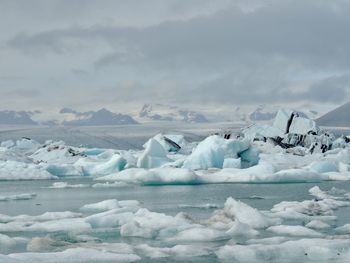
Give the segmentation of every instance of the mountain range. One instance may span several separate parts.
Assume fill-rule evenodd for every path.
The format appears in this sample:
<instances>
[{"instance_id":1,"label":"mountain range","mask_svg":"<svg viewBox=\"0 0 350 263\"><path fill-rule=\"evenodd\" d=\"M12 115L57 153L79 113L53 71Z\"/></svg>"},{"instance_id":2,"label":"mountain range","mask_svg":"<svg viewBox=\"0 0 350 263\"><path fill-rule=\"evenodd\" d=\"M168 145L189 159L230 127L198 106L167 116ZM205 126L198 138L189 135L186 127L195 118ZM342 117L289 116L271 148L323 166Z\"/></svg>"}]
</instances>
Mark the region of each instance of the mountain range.
<instances>
[{"instance_id":1,"label":"mountain range","mask_svg":"<svg viewBox=\"0 0 350 263\"><path fill-rule=\"evenodd\" d=\"M7 111L9 110L0 111L0 124L5 125L36 125L55 126L59 125L70 126L97 126L120 125L134 124L148 122L166 121L170 122L174 121L188 123L225 122L238 122L242 123L261 122L268 122L274 119L278 110L280 107L272 105L244 106L234 107L214 110L206 109L206 111L183 108L178 106L174 106L161 104L145 104L139 111L132 114L115 113L104 108L96 111L92 111L80 112L70 108L64 108L59 111L60 115L56 117L61 120L52 119L43 121L38 121L37 115L43 113L39 111ZM301 108L295 110L301 115L316 120L319 125L324 126L343 126L350 127L350 121L349 117L350 109L350 102L320 117L318 112Z\"/></svg>"},{"instance_id":2,"label":"mountain range","mask_svg":"<svg viewBox=\"0 0 350 263\"><path fill-rule=\"evenodd\" d=\"M123 114L118 113L114 113L104 108L97 111L79 112L69 108L65 108L60 111L61 114L69 114L74 116L75 118L71 120L66 120L61 123L65 126L99 126L116 125L137 124L138 122L134 120L131 116Z\"/></svg>"},{"instance_id":3,"label":"mountain range","mask_svg":"<svg viewBox=\"0 0 350 263\"><path fill-rule=\"evenodd\" d=\"M139 117L145 120L160 121L178 121L192 123L203 123L208 122L208 119L201 113L194 111L180 108L176 106L169 106L161 104L145 104L139 113Z\"/></svg>"},{"instance_id":4,"label":"mountain range","mask_svg":"<svg viewBox=\"0 0 350 263\"><path fill-rule=\"evenodd\" d=\"M33 122L32 116L38 112L18 111L10 111L6 110L4 111L0 111L0 124L7 125L37 125L37 124L34 120Z\"/></svg>"}]
</instances>

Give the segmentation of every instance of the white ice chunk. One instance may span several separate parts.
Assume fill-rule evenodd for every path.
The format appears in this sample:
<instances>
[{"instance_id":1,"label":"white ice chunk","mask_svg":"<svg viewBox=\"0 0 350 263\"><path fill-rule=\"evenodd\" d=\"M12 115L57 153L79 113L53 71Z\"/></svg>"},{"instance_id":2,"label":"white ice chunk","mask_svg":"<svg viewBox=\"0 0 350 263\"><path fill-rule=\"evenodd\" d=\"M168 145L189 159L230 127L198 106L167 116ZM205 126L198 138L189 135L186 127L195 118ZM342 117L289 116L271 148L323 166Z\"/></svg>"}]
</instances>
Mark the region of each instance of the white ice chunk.
<instances>
[{"instance_id":1,"label":"white ice chunk","mask_svg":"<svg viewBox=\"0 0 350 263\"><path fill-rule=\"evenodd\" d=\"M338 167L335 163L328 161L314 161L316 162L312 162L309 167L310 167L310 170L317 173L337 172L339 171L338 168Z\"/></svg>"},{"instance_id":2,"label":"white ice chunk","mask_svg":"<svg viewBox=\"0 0 350 263\"><path fill-rule=\"evenodd\" d=\"M340 227L336 228L336 232L338 233L345 234L350 234L350 223L348 224L346 224Z\"/></svg>"},{"instance_id":3,"label":"white ice chunk","mask_svg":"<svg viewBox=\"0 0 350 263\"><path fill-rule=\"evenodd\" d=\"M0 201L4 201L21 200L28 200L32 199L37 195L34 193L22 193L24 194L10 195L0 195Z\"/></svg>"},{"instance_id":4,"label":"white ice chunk","mask_svg":"<svg viewBox=\"0 0 350 263\"><path fill-rule=\"evenodd\" d=\"M102 212L117 208L120 208L118 201L115 199L109 199L111 200L106 200L96 203L91 204L87 204L80 208L81 211L86 212Z\"/></svg>"},{"instance_id":5,"label":"white ice chunk","mask_svg":"<svg viewBox=\"0 0 350 263\"><path fill-rule=\"evenodd\" d=\"M191 257L197 257L210 255L208 249L201 247L193 245L178 245L171 247L161 247L163 248L157 247L152 247L146 244L143 244L136 247L137 251L138 251L147 257L152 258L163 258L170 257L172 258L179 259Z\"/></svg>"},{"instance_id":6,"label":"white ice chunk","mask_svg":"<svg viewBox=\"0 0 350 263\"><path fill-rule=\"evenodd\" d=\"M52 175L41 167L37 165L33 164L13 161L0 161L0 180L41 180L50 179L54 179L58 178Z\"/></svg>"},{"instance_id":7,"label":"white ice chunk","mask_svg":"<svg viewBox=\"0 0 350 263\"><path fill-rule=\"evenodd\" d=\"M0 160L3 161L11 161L27 163L32 163L32 160L28 157L22 153L12 150L14 149L9 149L1 147L0 148Z\"/></svg>"},{"instance_id":8,"label":"white ice chunk","mask_svg":"<svg viewBox=\"0 0 350 263\"><path fill-rule=\"evenodd\" d=\"M7 141L2 141L0 145L0 147L9 148L13 147L14 145L15 147L15 142L12 140L5 140Z\"/></svg>"},{"instance_id":9,"label":"white ice chunk","mask_svg":"<svg viewBox=\"0 0 350 263\"><path fill-rule=\"evenodd\" d=\"M20 140L18 140L17 139L16 144L13 148L14 150L22 153L29 154L33 153L40 147L40 143L39 143L34 140L24 138Z\"/></svg>"},{"instance_id":10,"label":"white ice chunk","mask_svg":"<svg viewBox=\"0 0 350 263\"><path fill-rule=\"evenodd\" d=\"M43 145L36 151L29 156L37 163L43 163L50 164L58 166L62 165L66 165L66 166L74 164L79 158L83 156L82 151L84 150L74 147L66 146L64 141L60 141L54 142L48 141Z\"/></svg>"},{"instance_id":11,"label":"white ice chunk","mask_svg":"<svg viewBox=\"0 0 350 263\"><path fill-rule=\"evenodd\" d=\"M239 157L241 158L241 168L248 168L257 165L259 161L259 152L258 150L253 148L250 148L246 150L239 153Z\"/></svg>"},{"instance_id":12,"label":"white ice chunk","mask_svg":"<svg viewBox=\"0 0 350 263\"><path fill-rule=\"evenodd\" d=\"M306 227L314 229L326 229L331 227L330 225L320 220L313 220L307 224L306 223Z\"/></svg>"},{"instance_id":13,"label":"white ice chunk","mask_svg":"<svg viewBox=\"0 0 350 263\"><path fill-rule=\"evenodd\" d=\"M90 224L86 223L83 219L79 218L72 218L68 219L63 219L48 221L41 222L19 221L15 221L4 224L0 224L0 231L7 232L66 232L79 233L89 231L91 228Z\"/></svg>"},{"instance_id":14,"label":"white ice chunk","mask_svg":"<svg viewBox=\"0 0 350 263\"><path fill-rule=\"evenodd\" d=\"M274 207L270 210L275 213L283 213L286 217L289 214L297 213L309 216L325 216L323 215L332 216L333 214L333 210L340 207L349 206L350 202L338 200L330 199L325 199L323 200L307 200L299 202L297 201L284 201L278 204L274 205Z\"/></svg>"},{"instance_id":15,"label":"white ice chunk","mask_svg":"<svg viewBox=\"0 0 350 263\"><path fill-rule=\"evenodd\" d=\"M80 176L84 175L83 171L81 167L77 167L73 165L69 164L50 164L44 165L45 164L41 165L50 173L54 175L59 177L72 176Z\"/></svg>"},{"instance_id":16,"label":"white ice chunk","mask_svg":"<svg viewBox=\"0 0 350 263\"><path fill-rule=\"evenodd\" d=\"M226 240L230 238L229 234L227 234L221 231L214 229L198 226L199 227L194 227L186 229L180 232L176 235L175 236L168 239L166 240L173 242L211 242L223 240Z\"/></svg>"},{"instance_id":17,"label":"white ice chunk","mask_svg":"<svg viewBox=\"0 0 350 263\"><path fill-rule=\"evenodd\" d=\"M52 184L53 185L47 188L57 189L72 188L85 188L90 186L87 184L69 184L66 182L56 182Z\"/></svg>"},{"instance_id":18,"label":"white ice chunk","mask_svg":"<svg viewBox=\"0 0 350 263\"><path fill-rule=\"evenodd\" d=\"M224 161L223 165L223 169L228 168L235 168L240 169L241 167L241 159L235 158L225 158Z\"/></svg>"},{"instance_id":19,"label":"white ice chunk","mask_svg":"<svg viewBox=\"0 0 350 263\"><path fill-rule=\"evenodd\" d=\"M138 159L137 164L138 168L152 168L159 167L170 161L167 157L165 149L162 146L158 141L152 138L144 145L145 149L144 151Z\"/></svg>"},{"instance_id":20,"label":"white ice chunk","mask_svg":"<svg viewBox=\"0 0 350 263\"><path fill-rule=\"evenodd\" d=\"M311 131L317 131L317 127L315 121L313 121L313 120L301 117L294 117L291 124L289 129L289 133L298 134L303 134L301 135L307 134Z\"/></svg>"},{"instance_id":21,"label":"white ice chunk","mask_svg":"<svg viewBox=\"0 0 350 263\"><path fill-rule=\"evenodd\" d=\"M10 237L6 235L0 233L0 253L7 253L11 251L11 249L17 248L15 247L22 244L25 244L29 241L25 238L19 237ZM1 260L1 256L0 258L0 262L2 262Z\"/></svg>"},{"instance_id":22,"label":"white ice chunk","mask_svg":"<svg viewBox=\"0 0 350 263\"><path fill-rule=\"evenodd\" d=\"M163 184L194 184L198 183L198 176L192 171L188 169L176 168L157 168L148 170L144 169L136 168L130 168L122 171L118 173L98 178L98 180L115 181L137 184L148 184L152 185Z\"/></svg>"},{"instance_id":23,"label":"white ice chunk","mask_svg":"<svg viewBox=\"0 0 350 263\"><path fill-rule=\"evenodd\" d=\"M225 152L224 148L225 140L218 136L214 135L207 138L198 145L190 156L188 156L183 165L183 167L195 170L196 169L221 168L223 167L224 158L225 156Z\"/></svg>"},{"instance_id":24,"label":"white ice chunk","mask_svg":"<svg viewBox=\"0 0 350 263\"><path fill-rule=\"evenodd\" d=\"M47 236L43 237L33 237L27 245L27 251L30 252L53 252L58 251L67 246L71 246L71 243L60 240Z\"/></svg>"},{"instance_id":25,"label":"white ice chunk","mask_svg":"<svg viewBox=\"0 0 350 263\"><path fill-rule=\"evenodd\" d=\"M158 134L152 138L158 141L167 152L176 152L180 149L175 145L172 145L172 143L169 143L167 139L171 140L173 142L179 146L180 148L186 145L187 143L183 135L173 135L169 134L165 135L161 134ZM148 146L144 145L145 148Z\"/></svg>"},{"instance_id":26,"label":"white ice chunk","mask_svg":"<svg viewBox=\"0 0 350 263\"><path fill-rule=\"evenodd\" d=\"M237 219L236 219L233 224L232 226L226 233L231 236L238 237L242 237L248 239L255 237L260 234L259 233L259 232L251 227L250 225L241 222Z\"/></svg>"},{"instance_id":27,"label":"white ice chunk","mask_svg":"<svg viewBox=\"0 0 350 263\"><path fill-rule=\"evenodd\" d=\"M242 162L248 162L250 166L256 164L258 159L256 152L250 148L250 144L248 140L227 140L217 135L213 135L208 137L197 146L194 150L191 155L186 158L183 165L184 168L188 168L193 170L213 168L223 168L225 158L236 158L241 157Z\"/></svg>"},{"instance_id":28,"label":"white ice chunk","mask_svg":"<svg viewBox=\"0 0 350 263\"><path fill-rule=\"evenodd\" d=\"M133 186L127 183L121 182L117 182L109 183L111 182L106 182L104 183L97 183L92 185L93 188L119 188L130 187Z\"/></svg>"},{"instance_id":29,"label":"white ice chunk","mask_svg":"<svg viewBox=\"0 0 350 263\"><path fill-rule=\"evenodd\" d=\"M6 215L0 214L0 222L5 223L16 221L19 222L24 222L47 221L63 219L74 218L81 217L82 215L83 214L66 211L64 212L47 212L43 214L35 216L27 215L10 216Z\"/></svg>"},{"instance_id":30,"label":"white ice chunk","mask_svg":"<svg viewBox=\"0 0 350 263\"><path fill-rule=\"evenodd\" d=\"M122 225L120 231L121 236L137 237L150 238L154 238L159 235L163 235L167 236L167 229L171 230L170 232L172 235L177 232L180 228L188 226L189 222L183 218L179 217L174 217L170 216L160 213L151 212L146 209L142 208L135 213L133 218L129 222Z\"/></svg>"},{"instance_id":31,"label":"white ice chunk","mask_svg":"<svg viewBox=\"0 0 350 263\"><path fill-rule=\"evenodd\" d=\"M231 197L226 200L225 204L224 209L225 214L234 220L239 220L239 221L252 227L253 228L263 228L280 223L280 220L275 218L271 218L262 214L261 212L254 208L240 201L237 201Z\"/></svg>"},{"instance_id":32,"label":"white ice chunk","mask_svg":"<svg viewBox=\"0 0 350 263\"><path fill-rule=\"evenodd\" d=\"M102 250L81 248L71 248L61 252L45 253L23 253L11 254L7 257L20 260L23 262L30 263L46 262L44 263L92 263L101 262L110 263L117 263L121 262L123 263L134 262L140 260L140 257L134 254L122 254L116 253L106 252Z\"/></svg>"},{"instance_id":33,"label":"white ice chunk","mask_svg":"<svg viewBox=\"0 0 350 263\"><path fill-rule=\"evenodd\" d=\"M124 168L126 164L126 160L118 154L114 154L116 155L111 156L111 158L106 160L102 159L96 159L91 157L89 158L80 158L74 165L82 169L84 175L101 176L110 174L118 172L124 169Z\"/></svg>"},{"instance_id":34,"label":"white ice chunk","mask_svg":"<svg viewBox=\"0 0 350 263\"><path fill-rule=\"evenodd\" d=\"M278 129L284 133L286 133L287 132L288 122L290 119L293 112L292 110L284 109L280 109L277 113L277 114L274 121L273 126Z\"/></svg>"},{"instance_id":35,"label":"white ice chunk","mask_svg":"<svg viewBox=\"0 0 350 263\"><path fill-rule=\"evenodd\" d=\"M347 262L350 255L349 246L350 248L350 241L347 239L340 239L336 240L332 239L310 238L303 239L300 239L288 241L276 244L270 244L235 245L226 245L219 249L216 253L219 259L222 260L232 262L260 262L258 263L267 262L285 262L289 263L300 262Z\"/></svg>"},{"instance_id":36,"label":"white ice chunk","mask_svg":"<svg viewBox=\"0 0 350 263\"><path fill-rule=\"evenodd\" d=\"M281 137L285 134L284 133L281 129L274 127L276 126L272 126L265 124L254 124L242 130L244 137L252 141L256 138L262 139L266 138L275 137Z\"/></svg>"},{"instance_id":37,"label":"white ice chunk","mask_svg":"<svg viewBox=\"0 0 350 263\"><path fill-rule=\"evenodd\" d=\"M281 182L318 182L324 180L329 180L329 176L328 175L316 173L308 170L302 169L285 169L287 170L282 170L274 174L275 177L280 179Z\"/></svg>"},{"instance_id":38,"label":"white ice chunk","mask_svg":"<svg viewBox=\"0 0 350 263\"><path fill-rule=\"evenodd\" d=\"M267 229L267 230L275 233L281 235L295 236L310 237L318 237L322 236L322 234L306 227L293 225L279 225L277 226L272 226Z\"/></svg>"}]
</instances>

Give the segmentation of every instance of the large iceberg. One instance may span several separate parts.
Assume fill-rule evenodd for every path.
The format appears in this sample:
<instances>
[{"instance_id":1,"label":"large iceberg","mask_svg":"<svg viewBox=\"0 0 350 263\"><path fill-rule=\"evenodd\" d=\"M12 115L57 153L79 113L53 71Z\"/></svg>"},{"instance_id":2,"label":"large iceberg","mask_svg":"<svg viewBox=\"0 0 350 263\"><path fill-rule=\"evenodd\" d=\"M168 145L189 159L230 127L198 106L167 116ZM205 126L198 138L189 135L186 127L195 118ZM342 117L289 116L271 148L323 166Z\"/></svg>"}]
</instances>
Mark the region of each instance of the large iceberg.
<instances>
[{"instance_id":1,"label":"large iceberg","mask_svg":"<svg viewBox=\"0 0 350 263\"><path fill-rule=\"evenodd\" d=\"M220 169L224 167L229 168L231 164L232 166L237 167L237 162L231 160L240 158L240 162L244 169L257 164L259 160L258 153L256 150L251 149L251 146L248 140L238 140L231 139L227 140L217 135L213 135L208 137L197 146L192 153L192 154L187 157L183 164L183 168L186 168L194 170L205 170L211 168L218 168Z\"/></svg>"},{"instance_id":2,"label":"large iceberg","mask_svg":"<svg viewBox=\"0 0 350 263\"><path fill-rule=\"evenodd\" d=\"M243 129L242 131L245 137L251 140L267 141L269 140L275 144L283 148L292 148L298 146L305 147L309 153L319 152L323 153L334 148L345 148L348 140L344 139L336 139L334 135L319 128L314 121L305 117L300 115L298 112L281 108L278 112L272 125L264 124L256 124Z\"/></svg>"}]
</instances>

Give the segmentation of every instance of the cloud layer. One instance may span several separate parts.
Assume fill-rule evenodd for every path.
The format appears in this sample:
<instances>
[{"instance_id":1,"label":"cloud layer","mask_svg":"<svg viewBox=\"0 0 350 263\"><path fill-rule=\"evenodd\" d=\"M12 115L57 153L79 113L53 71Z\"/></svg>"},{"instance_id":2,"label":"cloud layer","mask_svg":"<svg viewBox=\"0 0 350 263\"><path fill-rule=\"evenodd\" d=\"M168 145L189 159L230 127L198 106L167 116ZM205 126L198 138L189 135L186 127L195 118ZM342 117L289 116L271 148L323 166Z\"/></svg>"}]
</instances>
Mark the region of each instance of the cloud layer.
<instances>
[{"instance_id":1,"label":"cloud layer","mask_svg":"<svg viewBox=\"0 0 350 263\"><path fill-rule=\"evenodd\" d=\"M272 103L276 104L291 103L326 103L339 104L350 99L350 3L344 0L326 1L313 0L279 1L192 0L110 1L65 1L42 1L0 0L0 28L4 33L0 38L0 95L6 98L10 107L15 99L19 108L61 106L85 107L116 106L127 108L147 102L155 102L199 105L204 104L213 106L218 105ZM12 23L13 27L5 26Z\"/></svg>"}]
</instances>

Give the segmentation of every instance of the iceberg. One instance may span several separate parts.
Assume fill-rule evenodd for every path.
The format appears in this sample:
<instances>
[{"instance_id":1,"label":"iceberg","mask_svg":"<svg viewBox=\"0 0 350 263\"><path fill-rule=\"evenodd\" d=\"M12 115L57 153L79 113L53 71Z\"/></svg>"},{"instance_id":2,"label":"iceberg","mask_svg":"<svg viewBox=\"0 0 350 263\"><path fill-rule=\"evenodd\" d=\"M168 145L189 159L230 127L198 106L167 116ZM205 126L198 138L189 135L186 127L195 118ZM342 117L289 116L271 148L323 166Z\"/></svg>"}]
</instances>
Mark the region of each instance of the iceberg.
<instances>
[{"instance_id":1,"label":"iceberg","mask_svg":"<svg viewBox=\"0 0 350 263\"><path fill-rule=\"evenodd\" d=\"M192 154L187 157L183 164L183 168L187 168L193 170L206 170L210 168L221 168L229 166L237 166L233 163L232 158L236 159L240 158L241 165L244 168L246 168L257 164L259 160L259 152L250 148L250 144L248 140L233 140L231 139L227 140L217 135L213 135L208 137L197 146L192 153ZM225 159L232 159L225 162Z\"/></svg>"},{"instance_id":2,"label":"iceberg","mask_svg":"<svg viewBox=\"0 0 350 263\"><path fill-rule=\"evenodd\" d=\"M117 200L115 199L111 199L109 200L105 200L98 203L84 205L84 206L79 209L84 212L88 212L92 211L92 212L96 211L98 212L102 212L110 210L117 208L120 208L120 206Z\"/></svg>"},{"instance_id":3,"label":"iceberg","mask_svg":"<svg viewBox=\"0 0 350 263\"><path fill-rule=\"evenodd\" d=\"M242 202L236 200L230 197L226 201L224 208L224 212L228 217L238 221L249 226L253 228L265 228L280 223L280 220L276 218L271 218L263 214L259 211Z\"/></svg>"},{"instance_id":4,"label":"iceberg","mask_svg":"<svg viewBox=\"0 0 350 263\"><path fill-rule=\"evenodd\" d=\"M170 159L168 159L167 154L165 150L161 144L155 139L151 138L144 146L145 150L144 151L138 159L137 162L137 167L142 168L146 168L148 169L162 166L163 165L170 161Z\"/></svg>"},{"instance_id":5,"label":"iceberg","mask_svg":"<svg viewBox=\"0 0 350 263\"><path fill-rule=\"evenodd\" d=\"M199 177L197 176L195 172L189 169L179 168L158 168L152 169L130 168L117 173L98 178L96 180L112 181L116 181L131 184L156 185L169 184L196 184L200 183Z\"/></svg>"},{"instance_id":6,"label":"iceberg","mask_svg":"<svg viewBox=\"0 0 350 263\"><path fill-rule=\"evenodd\" d=\"M207 138L198 145L190 156L188 156L183 165L183 168L186 168L194 170L199 169L218 168L222 168L224 163L225 151L224 147L226 143L225 140L221 137L214 135Z\"/></svg>"},{"instance_id":7,"label":"iceberg","mask_svg":"<svg viewBox=\"0 0 350 263\"><path fill-rule=\"evenodd\" d=\"M5 201L22 200L29 200L35 198L36 194L34 193L22 193L24 194L10 195L0 195L0 201Z\"/></svg>"},{"instance_id":8,"label":"iceberg","mask_svg":"<svg viewBox=\"0 0 350 263\"><path fill-rule=\"evenodd\" d=\"M178 152L181 148L187 144L187 143L183 135L174 135L168 134L170 135L157 134L157 135L152 138L154 139L161 144L164 149L168 152Z\"/></svg>"},{"instance_id":9,"label":"iceberg","mask_svg":"<svg viewBox=\"0 0 350 263\"><path fill-rule=\"evenodd\" d=\"M51 174L44 169L38 165L28 163L13 161L0 161L0 180L37 180L56 179L57 177Z\"/></svg>"},{"instance_id":10,"label":"iceberg","mask_svg":"<svg viewBox=\"0 0 350 263\"><path fill-rule=\"evenodd\" d=\"M88 176L101 176L110 174L118 172L124 169L127 163L127 162L124 158L117 154L113 154L110 158L106 160L98 158L87 157L85 158L81 158L76 162L75 162L74 166L77 167L82 170L83 175Z\"/></svg>"},{"instance_id":11,"label":"iceberg","mask_svg":"<svg viewBox=\"0 0 350 263\"><path fill-rule=\"evenodd\" d=\"M334 135L320 129L313 120L307 118L294 111L285 109L280 109L277 114L272 125L264 124L256 124L248 127L242 130L244 137L254 141L262 141L266 142L268 141L285 149L297 147L298 146L305 147L309 153L319 152L323 153L332 149L340 147L345 147L346 140L336 140ZM294 151L290 151L291 153L295 153Z\"/></svg>"}]
</instances>

